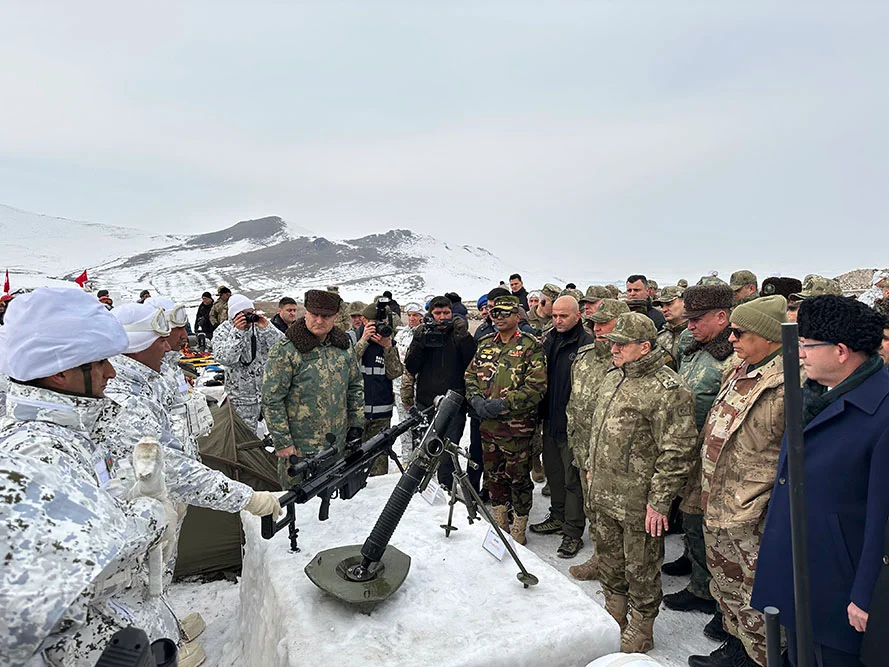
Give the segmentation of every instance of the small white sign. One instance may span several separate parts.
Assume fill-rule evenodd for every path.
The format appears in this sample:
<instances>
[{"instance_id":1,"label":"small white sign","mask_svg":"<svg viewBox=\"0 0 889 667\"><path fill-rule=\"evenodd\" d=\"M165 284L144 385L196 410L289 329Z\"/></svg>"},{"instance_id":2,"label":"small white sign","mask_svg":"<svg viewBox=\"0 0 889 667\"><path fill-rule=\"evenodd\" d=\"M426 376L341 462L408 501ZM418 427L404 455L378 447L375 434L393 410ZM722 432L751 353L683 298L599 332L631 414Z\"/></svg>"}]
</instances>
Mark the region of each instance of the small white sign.
<instances>
[{"instance_id":1,"label":"small white sign","mask_svg":"<svg viewBox=\"0 0 889 667\"><path fill-rule=\"evenodd\" d=\"M495 557L500 562L507 552L506 546L499 536L493 525L489 527L483 542L483 548ZM504 532L506 539L510 541L510 546L515 546L511 536Z\"/></svg>"},{"instance_id":2,"label":"small white sign","mask_svg":"<svg viewBox=\"0 0 889 667\"><path fill-rule=\"evenodd\" d=\"M430 505L434 505L438 498L443 495L440 485L434 480L430 480L427 486L421 493L421 495Z\"/></svg>"}]
</instances>

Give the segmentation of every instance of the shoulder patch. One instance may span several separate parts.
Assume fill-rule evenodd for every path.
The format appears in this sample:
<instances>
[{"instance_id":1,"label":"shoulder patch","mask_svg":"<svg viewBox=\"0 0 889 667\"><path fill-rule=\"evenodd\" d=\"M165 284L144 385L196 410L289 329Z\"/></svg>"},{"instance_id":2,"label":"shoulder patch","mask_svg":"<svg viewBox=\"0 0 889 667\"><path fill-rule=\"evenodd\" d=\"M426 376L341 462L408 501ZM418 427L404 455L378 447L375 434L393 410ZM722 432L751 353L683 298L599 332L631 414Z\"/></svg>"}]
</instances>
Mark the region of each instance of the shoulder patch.
<instances>
[{"instance_id":1,"label":"shoulder patch","mask_svg":"<svg viewBox=\"0 0 889 667\"><path fill-rule=\"evenodd\" d=\"M658 370L655 374L655 376L665 389L672 390L681 386L681 382L673 371L666 367L665 367Z\"/></svg>"}]
</instances>

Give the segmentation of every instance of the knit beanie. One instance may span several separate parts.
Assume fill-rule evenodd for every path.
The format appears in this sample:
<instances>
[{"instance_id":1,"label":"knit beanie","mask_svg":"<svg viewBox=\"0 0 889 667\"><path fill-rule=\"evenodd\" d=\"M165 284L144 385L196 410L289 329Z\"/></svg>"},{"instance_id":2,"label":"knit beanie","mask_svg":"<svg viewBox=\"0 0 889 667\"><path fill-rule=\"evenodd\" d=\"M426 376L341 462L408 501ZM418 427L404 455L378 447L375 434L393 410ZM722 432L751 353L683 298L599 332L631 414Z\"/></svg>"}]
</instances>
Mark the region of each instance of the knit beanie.
<instances>
[{"instance_id":1,"label":"knit beanie","mask_svg":"<svg viewBox=\"0 0 889 667\"><path fill-rule=\"evenodd\" d=\"M731 322L740 328L757 334L769 341L776 342L781 341L781 324L787 321L786 316L786 299L780 295L773 295L755 299L737 306L731 313Z\"/></svg>"}]
</instances>

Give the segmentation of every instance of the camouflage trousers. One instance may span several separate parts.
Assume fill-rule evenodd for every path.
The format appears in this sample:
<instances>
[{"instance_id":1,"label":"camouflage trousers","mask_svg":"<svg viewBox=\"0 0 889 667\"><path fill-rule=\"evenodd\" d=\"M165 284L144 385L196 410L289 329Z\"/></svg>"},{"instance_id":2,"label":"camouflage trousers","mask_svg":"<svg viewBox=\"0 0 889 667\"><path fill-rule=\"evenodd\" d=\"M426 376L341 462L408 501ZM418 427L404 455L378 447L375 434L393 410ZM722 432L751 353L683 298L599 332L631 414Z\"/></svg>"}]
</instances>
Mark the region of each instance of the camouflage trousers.
<instances>
[{"instance_id":1,"label":"camouflage trousers","mask_svg":"<svg viewBox=\"0 0 889 667\"><path fill-rule=\"evenodd\" d=\"M762 666L766 666L766 652L764 616L750 606L759 549L764 521L754 526L724 530L705 530L707 561L711 573L710 590L720 606L726 631L741 640L749 656Z\"/></svg>"},{"instance_id":2,"label":"camouflage trousers","mask_svg":"<svg viewBox=\"0 0 889 667\"><path fill-rule=\"evenodd\" d=\"M596 513L596 552L599 557L599 580L607 593L628 597L630 606L646 618L656 618L662 598L661 575L660 569L664 555L664 539L649 536L644 530L644 520L618 521L599 509Z\"/></svg>"},{"instance_id":3,"label":"camouflage trousers","mask_svg":"<svg viewBox=\"0 0 889 667\"><path fill-rule=\"evenodd\" d=\"M229 398L232 408L244 423L255 433L259 422L261 411L261 403L251 403L236 401Z\"/></svg>"},{"instance_id":4,"label":"camouflage trousers","mask_svg":"<svg viewBox=\"0 0 889 667\"><path fill-rule=\"evenodd\" d=\"M538 425L538 426L531 440L532 450L532 458L540 456L543 451L543 438L542 423Z\"/></svg>"},{"instance_id":5,"label":"camouflage trousers","mask_svg":"<svg viewBox=\"0 0 889 667\"><path fill-rule=\"evenodd\" d=\"M704 515L696 513L692 514L682 511L684 535L685 555L692 562L692 570L687 590L700 598L707 600L713 599L711 595L711 574L708 568L707 557L704 535Z\"/></svg>"},{"instance_id":6,"label":"camouflage trousers","mask_svg":"<svg viewBox=\"0 0 889 667\"><path fill-rule=\"evenodd\" d=\"M492 506L503 505L511 502L515 516L526 516L530 513L534 484L530 477L531 465L531 437L492 437L482 431L482 456L486 487L488 490Z\"/></svg>"},{"instance_id":7,"label":"camouflage trousers","mask_svg":"<svg viewBox=\"0 0 889 667\"><path fill-rule=\"evenodd\" d=\"M381 419L373 419L365 420L362 440L365 442L387 428L391 426L391 418L385 418ZM387 454L382 454L375 459L370 471L370 476L375 476L388 474L389 458Z\"/></svg>"}]
</instances>

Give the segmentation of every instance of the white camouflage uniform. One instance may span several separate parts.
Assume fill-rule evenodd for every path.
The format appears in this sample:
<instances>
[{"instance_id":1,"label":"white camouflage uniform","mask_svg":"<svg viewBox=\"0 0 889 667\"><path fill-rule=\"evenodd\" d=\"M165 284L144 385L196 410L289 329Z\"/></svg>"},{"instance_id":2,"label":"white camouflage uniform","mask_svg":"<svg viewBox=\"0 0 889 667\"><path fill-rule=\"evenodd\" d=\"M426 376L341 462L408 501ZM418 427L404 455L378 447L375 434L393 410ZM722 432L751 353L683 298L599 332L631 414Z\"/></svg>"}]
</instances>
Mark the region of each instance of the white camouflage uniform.
<instances>
[{"instance_id":1,"label":"white camouflage uniform","mask_svg":"<svg viewBox=\"0 0 889 667\"><path fill-rule=\"evenodd\" d=\"M110 494L106 452L95 438L97 423L108 404L107 400L74 396L10 381L7 402L7 415L0 426L0 532L0 547L5 556L0 563L0 661L3 665L50 664L66 667L93 666L116 630L132 625L145 629L151 640L166 636L178 641L175 619L158 599L146 600L142 565L147 550L157 542L166 526L166 515L160 502L146 497L123 503ZM44 658L31 656L43 651Z\"/></svg>"},{"instance_id":2,"label":"white camouflage uniform","mask_svg":"<svg viewBox=\"0 0 889 667\"><path fill-rule=\"evenodd\" d=\"M285 336L276 327L270 324L264 328L252 326L243 331L235 328L231 320L226 320L214 331L213 346L215 360L225 367L225 389L234 410L250 429L256 431L261 411L261 391L264 368L271 347ZM252 362L252 334L255 330L256 340L256 355Z\"/></svg>"},{"instance_id":3,"label":"white camouflage uniform","mask_svg":"<svg viewBox=\"0 0 889 667\"><path fill-rule=\"evenodd\" d=\"M182 443L184 452L196 460L201 461L197 438L208 435L213 425L213 420L205 397L188 384L184 374L178 365L182 355L177 351L171 351L165 355L161 367L161 373L167 386L168 394L163 403L169 412L173 434Z\"/></svg>"}]
</instances>

